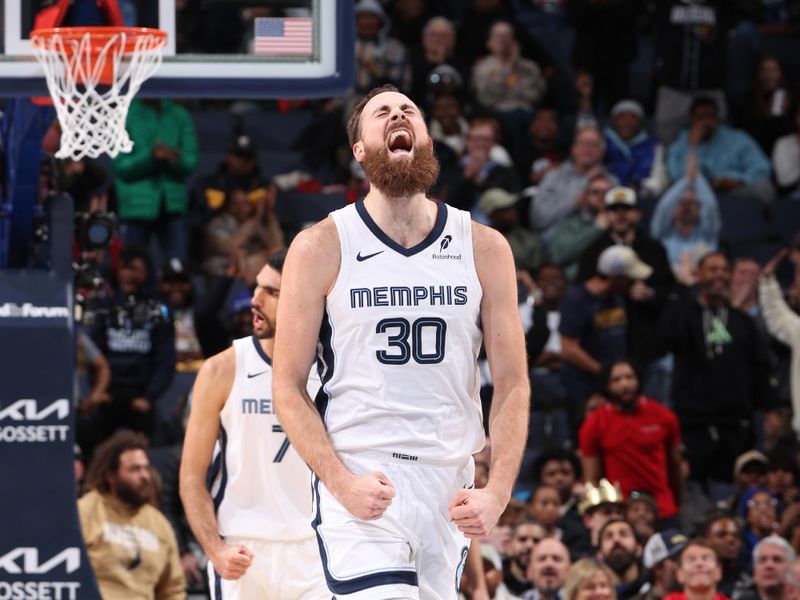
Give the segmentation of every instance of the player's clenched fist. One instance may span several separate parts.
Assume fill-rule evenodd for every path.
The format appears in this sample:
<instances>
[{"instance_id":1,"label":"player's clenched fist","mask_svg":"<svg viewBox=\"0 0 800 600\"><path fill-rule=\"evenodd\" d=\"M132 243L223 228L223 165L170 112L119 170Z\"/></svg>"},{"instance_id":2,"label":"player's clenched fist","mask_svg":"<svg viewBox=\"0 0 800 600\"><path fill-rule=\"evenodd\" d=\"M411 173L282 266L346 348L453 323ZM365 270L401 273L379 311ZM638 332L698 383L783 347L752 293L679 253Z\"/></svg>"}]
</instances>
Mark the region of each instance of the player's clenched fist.
<instances>
[{"instance_id":1,"label":"player's clenched fist","mask_svg":"<svg viewBox=\"0 0 800 600\"><path fill-rule=\"evenodd\" d=\"M372 520L380 518L389 506L395 494L395 487L385 474L379 472L372 472L350 478L335 494L337 498L350 514L362 520Z\"/></svg>"},{"instance_id":2,"label":"player's clenched fist","mask_svg":"<svg viewBox=\"0 0 800 600\"><path fill-rule=\"evenodd\" d=\"M455 523L459 530L469 538L478 538L485 537L494 527L505 506L498 496L488 489L461 490L456 493L448 506L451 520Z\"/></svg>"},{"instance_id":3,"label":"player's clenched fist","mask_svg":"<svg viewBox=\"0 0 800 600\"><path fill-rule=\"evenodd\" d=\"M232 546L228 545L224 545L210 557L212 561L215 570L223 579L234 580L238 579L245 573L252 563L254 555L248 548L242 545Z\"/></svg>"}]
</instances>

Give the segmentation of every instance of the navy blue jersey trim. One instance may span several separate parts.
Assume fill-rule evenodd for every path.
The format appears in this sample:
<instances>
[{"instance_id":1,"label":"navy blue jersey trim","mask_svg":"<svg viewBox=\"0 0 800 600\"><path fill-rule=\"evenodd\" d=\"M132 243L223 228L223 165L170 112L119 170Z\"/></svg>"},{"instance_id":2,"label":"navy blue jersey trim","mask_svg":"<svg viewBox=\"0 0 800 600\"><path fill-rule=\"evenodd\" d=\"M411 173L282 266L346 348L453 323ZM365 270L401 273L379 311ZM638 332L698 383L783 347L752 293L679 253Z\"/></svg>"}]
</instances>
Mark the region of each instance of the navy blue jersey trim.
<instances>
[{"instance_id":1,"label":"navy blue jersey trim","mask_svg":"<svg viewBox=\"0 0 800 600\"><path fill-rule=\"evenodd\" d=\"M221 467L222 453L220 452L215 456L209 469L206 476L206 486L209 491L211 490L216 479L219 476Z\"/></svg>"},{"instance_id":2,"label":"navy blue jersey trim","mask_svg":"<svg viewBox=\"0 0 800 600\"><path fill-rule=\"evenodd\" d=\"M329 396L325 390L325 385L329 382L333 375L335 366L335 358L332 339L333 331L328 312L326 310L323 315L320 328L319 339L321 346L321 351L318 358L318 371L322 384L315 398L315 403L324 423L325 414L330 400Z\"/></svg>"},{"instance_id":3,"label":"navy blue jersey trim","mask_svg":"<svg viewBox=\"0 0 800 600\"><path fill-rule=\"evenodd\" d=\"M414 255L424 250L435 242L439 237L443 231L447 220L447 205L440 201L436 201L438 209L436 220L433 228L426 238L416 245L411 248L405 248L393 240L381 230L369 214L365 206L362 198L355 203L356 209L359 215L365 224L376 237L383 243L390 248L404 256L409 257Z\"/></svg>"},{"instance_id":4,"label":"navy blue jersey trim","mask_svg":"<svg viewBox=\"0 0 800 600\"><path fill-rule=\"evenodd\" d=\"M257 337L255 335L251 336L252 340L257 352L262 359L270 366L272 366L272 360L266 353L260 343Z\"/></svg>"},{"instance_id":5,"label":"navy blue jersey trim","mask_svg":"<svg viewBox=\"0 0 800 600\"><path fill-rule=\"evenodd\" d=\"M227 433L222 425L220 425L220 463L221 477L220 486L214 498L214 504L215 512L218 511L220 505L223 499L225 494L228 476L226 460L227 438Z\"/></svg>"},{"instance_id":6,"label":"navy blue jersey trim","mask_svg":"<svg viewBox=\"0 0 800 600\"><path fill-rule=\"evenodd\" d=\"M223 600L222 595L221 576L213 569L214 579L214 593L215 597L214 600Z\"/></svg>"},{"instance_id":7,"label":"navy blue jersey trim","mask_svg":"<svg viewBox=\"0 0 800 600\"><path fill-rule=\"evenodd\" d=\"M312 522L312 526L316 534L323 570L329 590L336 594L346 595L351 594L378 586L398 584L418 586L418 577L416 572L403 570L388 570L348 579L337 579L332 576L328 567L328 560L324 544L318 530L321 520L319 485L320 479L314 474L312 491L316 507L316 513Z\"/></svg>"}]
</instances>

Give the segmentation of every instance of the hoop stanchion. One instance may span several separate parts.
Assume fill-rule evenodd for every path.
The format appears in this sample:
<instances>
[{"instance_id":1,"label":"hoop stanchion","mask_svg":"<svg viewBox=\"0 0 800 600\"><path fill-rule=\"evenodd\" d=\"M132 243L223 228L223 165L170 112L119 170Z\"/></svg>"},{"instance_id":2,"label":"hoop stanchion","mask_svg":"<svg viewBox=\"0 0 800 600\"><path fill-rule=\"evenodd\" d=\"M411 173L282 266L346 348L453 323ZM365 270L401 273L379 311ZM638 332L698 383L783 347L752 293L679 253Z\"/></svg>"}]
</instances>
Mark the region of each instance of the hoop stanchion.
<instances>
[{"instance_id":1,"label":"hoop stanchion","mask_svg":"<svg viewBox=\"0 0 800 600\"><path fill-rule=\"evenodd\" d=\"M120 152L130 152L133 145L124 127L130 103L143 84L160 67L163 47L166 43L166 32L148 28L104 27L68 27L33 30L30 37L38 59L43 67L49 91L54 103L62 133L61 144L56 157L77 160L84 157L95 158L104 153L114 157Z\"/></svg>"}]
</instances>

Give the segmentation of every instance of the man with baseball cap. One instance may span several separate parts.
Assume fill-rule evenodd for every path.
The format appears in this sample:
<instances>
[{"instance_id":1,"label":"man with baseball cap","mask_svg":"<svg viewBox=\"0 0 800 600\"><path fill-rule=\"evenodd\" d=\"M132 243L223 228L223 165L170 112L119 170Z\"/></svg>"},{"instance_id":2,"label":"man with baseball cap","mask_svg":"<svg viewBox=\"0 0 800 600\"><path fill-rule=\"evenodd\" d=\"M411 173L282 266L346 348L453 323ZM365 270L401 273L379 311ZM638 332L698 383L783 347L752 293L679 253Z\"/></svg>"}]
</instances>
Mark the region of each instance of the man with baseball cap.
<instances>
[{"instance_id":1,"label":"man with baseball cap","mask_svg":"<svg viewBox=\"0 0 800 600\"><path fill-rule=\"evenodd\" d=\"M588 280L569 289L561 305L561 321L559 329L561 336L563 362L561 376L570 404L570 413L577 419L580 414L579 408L591 394L599 391L598 386L602 363L626 357L626 332L628 320L624 300L634 283L643 281L651 275L652 269L640 259L632 248L622 245L614 245L607 248L599 255L596 271Z\"/></svg>"},{"instance_id":2,"label":"man with baseball cap","mask_svg":"<svg viewBox=\"0 0 800 600\"><path fill-rule=\"evenodd\" d=\"M580 260L578 281L586 281L598 271L598 258L605 249L616 244L631 248L642 262L652 269L647 277L638 280L624 293L625 307L629 325L627 341L629 356L637 360L642 366L642 388L647 395L663 402L667 399L671 367L666 355L668 351L658 335L658 316L665 301L675 282L665 249L660 242L649 237L645 231L637 228L641 218L635 190L619 185L610 189L605 196L605 207L609 223L609 229L599 236L584 252Z\"/></svg>"},{"instance_id":3,"label":"man with baseball cap","mask_svg":"<svg viewBox=\"0 0 800 600\"><path fill-rule=\"evenodd\" d=\"M532 275L539 266L541 261L541 244L537 235L521 225L517 205L519 198L519 194L514 194L502 188L497 187L486 190L480 197L478 204L478 210L488 217L491 226L502 234L508 242L511 248L515 266L518 271L526 270Z\"/></svg>"},{"instance_id":4,"label":"man with baseball cap","mask_svg":"<svg viewBox=\"0 0 800 600\"><path fill-rule=\"evenodd\" d=\"M669 594L680 590L680 586L677 581L676 574L678 566L677 557L686 545L688 541L687 537L676 529L667 529L651 536L644 547L643 558L643 564L650 574L650 580L648 589L640 595L639 600L659 600Z\"/></svg>"}]
</instances>

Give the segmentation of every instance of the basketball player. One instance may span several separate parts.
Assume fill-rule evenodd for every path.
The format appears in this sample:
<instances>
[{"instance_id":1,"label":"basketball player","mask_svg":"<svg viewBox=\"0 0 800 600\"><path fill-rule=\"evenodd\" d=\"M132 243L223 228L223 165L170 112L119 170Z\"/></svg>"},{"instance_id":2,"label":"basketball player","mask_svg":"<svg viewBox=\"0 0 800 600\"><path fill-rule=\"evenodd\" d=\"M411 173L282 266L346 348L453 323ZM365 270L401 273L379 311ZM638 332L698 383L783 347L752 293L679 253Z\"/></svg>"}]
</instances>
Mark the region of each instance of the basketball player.
<instances>
[{"instance_id":1,"label":"basketball player","mask_svg":"<svg viewBox=\"0 0 800 600\"><path fill-rule=\"evenodd\" d=\"M347 127L354 155L363 167L372 186L367 196L299 234L288 252L279 309L273 389L276 409L289 439L314 472L315 528L328 586L337 598L454 599L470 540L488 534L508 502L518 470L527 430L529 391L523 332L518 315L515 273L510 247L499 233L470 221L469 214L426 198L425 193L437 178L438 166L423 117L416 105L392 86L374 89L355 109ZM484 446L476 362L483 339L495 384L489 427L493 450L488 486L473 490L474 467L471 456ZM322 382L316 409L307 391L305 367L318 349Z\"/></svg>"},{"instance_id":2,"label":"basketball player","mask_svg":"<svg viewBox=\"0 0 800 600\"><path fill-rule=\"evenodd\" d=\"M210 560L209 574L213 600L278 598L290 600L329 599L311 526L311 475L307 466L290 445L274 413L271 396L272 362L276 312L285 250L271 256L258 275L252 302L254 336L235 340L232 347L208 359L199 372L193 389L191 411L184 442L180 472L180 491L189 524ZM220 443L212 466L213 482L210 494L206 486L206 477L217 439ZM307 380L313 394L320 385L315 376Z\"/></svg>"}]
</instances>

